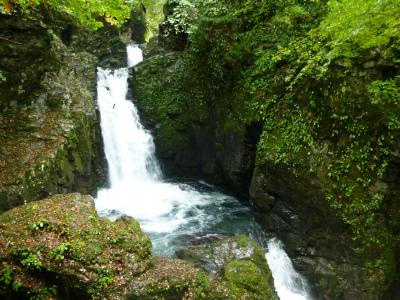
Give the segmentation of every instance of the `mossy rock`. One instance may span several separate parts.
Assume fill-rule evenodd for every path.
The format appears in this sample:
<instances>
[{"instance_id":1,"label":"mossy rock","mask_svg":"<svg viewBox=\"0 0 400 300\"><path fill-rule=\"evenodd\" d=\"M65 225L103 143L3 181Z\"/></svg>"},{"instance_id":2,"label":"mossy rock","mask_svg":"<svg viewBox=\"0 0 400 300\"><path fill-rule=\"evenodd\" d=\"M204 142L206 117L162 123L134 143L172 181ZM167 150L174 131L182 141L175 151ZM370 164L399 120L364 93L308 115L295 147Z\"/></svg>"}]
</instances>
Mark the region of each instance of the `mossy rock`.
<instances>
[{"instance_id":1,"label":"mossy rock","mask_svg":"<svg viewBox=\"0 0 400 300\"><path fill-rule=\"evenodd\" d=\"M194 138L193 129L206 124L204 109L200 103L187 105L188 94L185 91L194 89L186 87L186 83L182 82L182 60L179 52L169 52L153 56L134 67L130 83L134 98L143 122L146 127L151 129L154 136L157 150L157 155L167 170L183 170L182 174L187 170L195 168L197 157L194 151Z\"/></svg>"},{"instance_id":2,"label":"mossy rock","mask_svg":"<svg viewBox=\"0 0 400 300\"><path fill-rule=\"evenodd\" d=\"M10 210L0 216L0 279L1 285L0 294L7 299L36 297L47 298L44 294L55 295L61 298L70 298L75 296L81 299L94 298L120 298L124 296L132 278L141 274L151 267L152 263L150 239L140 230L140 225L132 218L124 217L112 222L97 215L92 197L76 194L58 195Z\"/></svg>"},{"instance_id":3,"label":"mossy rock","mask_svg":"<svg viewBox=\"0 0 400 300\"><path fill-rule=\"evenodd\" d=\"M178 257L192 263L196 266L204 270L212 278L222 280L234 295L234 299L278 299L275 293L272 275L266 261L264 252L256 242L245 236L230 237L208 244L190 247L177 252Z\"/></svg>"},{"instance_id":4,"label":"mossy rock","mask_svg":"<svg viewBox=\"0 0 400 300\"><path fill-rule=\"evenodd\" d=\"M0 215L0 299L159 299L252 299L245 287L239 291L240 285L236 280L234 285L220 278L210 278L201 270L182 260L151 256L151 243L148 237L141 231L140 226L134 219L124 216L112 222L97 215L92 197L76 193L64 195L58 195L15 208Z\"/></svg>"},{"instance_id":5,"label":"mossy rock","mask_svg":"<svg viewBox=\"0 0 400 300\"><path fill-rule=\"evenodd\" d=\"M235 236L229 237L214 242L210 244L206 244L198 246L193 246L177 251L177 257L191 262L208 273L215 276L223 274L225 266L230 262L234 260L242 260L244 259L249 260L262 267L268 269L264 253L258 244L253 240L245 236Z\"/></svg>"},{"instance_id":6,"label":"mossy rock","mask_svg":"<svg viewBox=\"0 0 400 300\"><path fill-rule=\"evenodd\" d=\"M229 263L225 268L225 272L224 277L226 281L228 281L231 289L235 295L240 296L248 293L247 299L277 299L273 286L270 285L271 279L269 273L263 271L263 269L258 266L253 262L248 260L234 260Z\"/></svg>"},{"instance_id":7,"label":"mossy rock","mask_svg":"<svg viewBox=\"0 0 400 300\"><path fill-rule=\"evenodd\" d=\"M158 257L154 259L154 267L138 277L133 283L129 299L147 300L154 299L231 299L239 299L232 291L228 285L222 281L209 279L205 273L194 267L186 262L176 259Z\"/></svg>"}]
</instances>

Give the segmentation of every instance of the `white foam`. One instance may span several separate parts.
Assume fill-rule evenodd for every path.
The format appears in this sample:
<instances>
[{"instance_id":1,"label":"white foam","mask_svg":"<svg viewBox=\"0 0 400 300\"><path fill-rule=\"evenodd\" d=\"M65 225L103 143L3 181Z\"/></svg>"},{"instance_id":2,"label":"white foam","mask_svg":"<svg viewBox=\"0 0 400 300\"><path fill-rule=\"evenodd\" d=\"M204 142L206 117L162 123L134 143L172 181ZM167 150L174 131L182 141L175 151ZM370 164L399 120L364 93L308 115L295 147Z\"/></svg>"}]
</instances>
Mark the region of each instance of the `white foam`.
<instances>
[{"instance_id":1,"label":"white foam","mask_svg":"<svg viewBox=\"0 0 400 300\"><path fill-rule=\"evenodd\" d=\"M267 261L273 276L275 288L280 299L283 300L310 300L307 283L305 279L298 273L295 270L290 259L284 250L281 242L275 238L268 241L268 249L266 256Z\"/></svg>"},{"instance_id":2,"label":"white foam","mask_svg":"<svg viewBox=\"0 0 400 300\"><path fill-rule=\"evenodd\" d=\"M127 46L128 62L128 67L132 67L139 63L143 60L143 55L142 51L137 44L131 44Z\"/></svg>"}]
</instances>

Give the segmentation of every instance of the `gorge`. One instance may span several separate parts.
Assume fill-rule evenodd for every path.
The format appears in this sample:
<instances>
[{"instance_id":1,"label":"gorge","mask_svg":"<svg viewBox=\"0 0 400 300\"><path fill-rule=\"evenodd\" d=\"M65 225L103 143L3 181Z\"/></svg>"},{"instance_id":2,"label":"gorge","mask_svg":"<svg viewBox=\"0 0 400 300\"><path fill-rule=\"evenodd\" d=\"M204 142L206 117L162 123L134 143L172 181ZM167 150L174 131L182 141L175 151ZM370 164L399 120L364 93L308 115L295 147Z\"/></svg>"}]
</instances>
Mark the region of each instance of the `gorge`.
<instances>
[{"instance_id":1,"label":"gorge","mask_svg":"<svg viewBox=\"0 0 400 300\"><path fill-rule=\"evenodd\" d=\"M6 299L321 299L399 299L399 201L400 189L399 156L400 110L398 2L389 0L250 1L185 0L135 1L22 1L4 1L0 6L0 213L0 297Z\"/></svg>"}]
</instances>

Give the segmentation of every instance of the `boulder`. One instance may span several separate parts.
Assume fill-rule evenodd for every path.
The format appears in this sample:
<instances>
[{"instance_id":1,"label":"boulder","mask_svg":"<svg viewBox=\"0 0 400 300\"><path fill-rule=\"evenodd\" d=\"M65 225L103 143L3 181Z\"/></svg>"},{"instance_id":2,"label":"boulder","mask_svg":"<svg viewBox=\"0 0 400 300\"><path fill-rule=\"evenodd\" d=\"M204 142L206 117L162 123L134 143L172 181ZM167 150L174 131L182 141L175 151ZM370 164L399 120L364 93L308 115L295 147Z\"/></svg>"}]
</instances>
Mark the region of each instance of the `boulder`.
<instances>
[{"instance_id":1,"label":"boulder","mask_svg":"<svg viewBox=\"0 0 400 300\"><path fill-rule=\"evenodd\" d=\"M218 280L210 280L205 273L194 267L190 264L181 260L162 257L156 257L154 260L154 267L136 278L131 283L131 288L126 299L149 300L158 299L239 299L233 292L229 285L225 282ZM252 298L239 298L241 299L250 299Z\"/></svg>"},{"instance_id":2,"label":"boulder","mask_svg":"<svg viewBox=\"0 0 400 300\"><path fill-rule=\"evenodd\" d=\"M236 296L239 297L246 295L247 299L278 299L275 293L272 275L267 264L264 253L260 246L254 241L244 236L235 236L226 238L211 243L198 246L193 246L177 251L177 257L190 262L207 273L212 278L219 278L226 282Z\"/></svg>"},{"instance_id":3,"label":"boulder","mask_svg":"<svg viewBox=\"0 0 400 300\"><path fill-rule=\"evenodd\" d=\"M106 219L100 217L96 214L93 197L76 194L57 195L47 199L33 202L6 212L0 216L0 294L6 299L32 297L72 299L107 298L117 299L124 296L132 278L141 274L152 266L151 243L147 236L141 231L140 226L134 219L126 217L121 218L113 223Z\"/></svg>"}]
</instances>

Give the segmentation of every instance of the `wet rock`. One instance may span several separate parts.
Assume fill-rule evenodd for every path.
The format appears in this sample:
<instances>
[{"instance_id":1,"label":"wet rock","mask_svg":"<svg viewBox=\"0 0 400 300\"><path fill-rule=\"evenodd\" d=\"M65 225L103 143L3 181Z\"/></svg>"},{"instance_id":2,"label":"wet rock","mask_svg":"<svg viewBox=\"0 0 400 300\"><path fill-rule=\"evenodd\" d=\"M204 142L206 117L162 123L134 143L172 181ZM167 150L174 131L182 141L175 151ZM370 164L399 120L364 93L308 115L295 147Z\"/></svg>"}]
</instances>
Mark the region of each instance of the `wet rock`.
<instances>
[{"instance_id":1,"label":"wet rock","mask_svg":"<svg viewBox=\"0 0 400 300\"><path fill-rule=\"evenodd\" d=\"M95 32L87 28L75 28L71 33L70 42L68 46L76 52L80 52L84 51L89 53L98 58L98 62L97 66L104 68L121 68L126 67L127 63L126 45L129 41L129 38L125 38L123 34L118 31L114 26L106 25Z\"/></svg>"},{"instance_id":2,"label":"wet rock","mask_svg":"<svg viewBox=\"0 0 400 300\"><path fill-rule=\"evenodd\" d=\"M130 290L126 299L148 300L153 299L238 299L227 284L223 281L211 280L202 272L186 262L180 260L160 257L154 258L154 267L141 275L131 282ZM245 299L252 299L250 298L242 298ZM242 296L245 297L244 293Z\"/></svg>"},{"instance_id":3,"label":"wet rock","mask_svg":"<svg viewBox=\"0 0 400 300\"><path fill-rule=\"evenodd\" d=\"M201 86L193 86L192 82L185 83L181 77L185 62L180 51L164 52L158 43L152 41L148 47L148 55L154 54L133 68L130 84L135 104L138 108L144 125L152 130L155 140L157 155L161 162L163 170L168 176L197 177L205 177L211 182L230 186L236 193L242 196L247 196L252 172L254 167L256 141L260 132L257 125L245 126L239 129L227 128L222 123L218 122L216 112L204 106L189 103L191 95L195 89L201 89Z\"/></svg>"}]
</instances>

